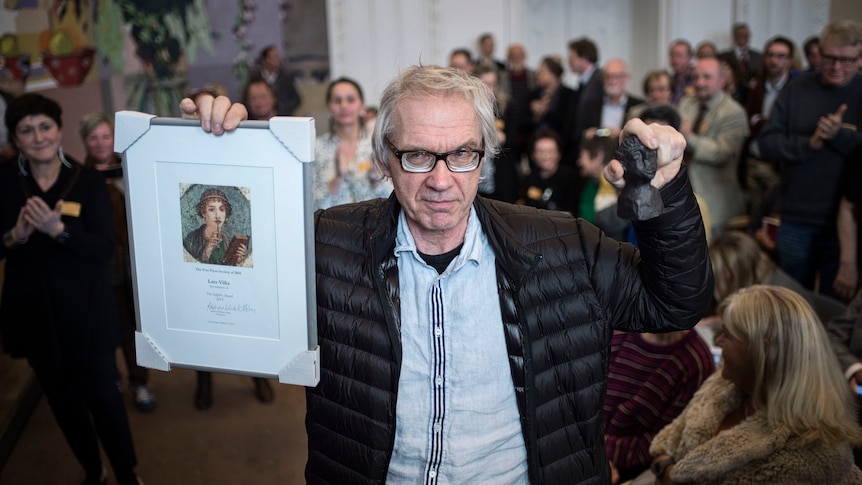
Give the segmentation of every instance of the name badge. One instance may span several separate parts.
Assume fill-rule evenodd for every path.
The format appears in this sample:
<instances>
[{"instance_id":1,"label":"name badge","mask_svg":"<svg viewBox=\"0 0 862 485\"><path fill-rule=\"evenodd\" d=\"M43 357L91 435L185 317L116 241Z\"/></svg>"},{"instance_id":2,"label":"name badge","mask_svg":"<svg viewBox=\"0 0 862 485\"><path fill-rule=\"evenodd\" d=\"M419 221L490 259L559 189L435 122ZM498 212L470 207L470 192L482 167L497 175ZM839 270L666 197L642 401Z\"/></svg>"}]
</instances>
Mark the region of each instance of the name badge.
<instances>
[{"instance_id":1,"label":"name badge","mask_svg":"<svg viewBox=\"0 0 862 485\"><path fill-rule=\"evenodd\" d=\"M61 208L61 214L64 216L76 217L80 217L81 208L81 204L79 202L69 201L63 201Z\"/></svg>"}]
</instances>

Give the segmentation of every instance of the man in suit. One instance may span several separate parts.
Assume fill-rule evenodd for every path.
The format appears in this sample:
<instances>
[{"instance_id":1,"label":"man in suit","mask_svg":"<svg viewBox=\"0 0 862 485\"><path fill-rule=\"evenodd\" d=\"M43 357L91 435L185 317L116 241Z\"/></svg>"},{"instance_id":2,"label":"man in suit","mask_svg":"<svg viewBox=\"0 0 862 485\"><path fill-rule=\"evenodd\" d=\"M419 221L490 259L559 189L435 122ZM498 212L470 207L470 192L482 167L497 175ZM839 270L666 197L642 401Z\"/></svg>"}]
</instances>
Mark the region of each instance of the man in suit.
<instances>
[{"instance_id":1,"label":"man in suit","mask_svg":"<svg viewBox=\"0 0 862 485\"><path fill-rule=\"evenodd\" d=\"M716 235L723 231L727 220L744 212L743 196L737 175L737 164L744 141L750 132L745 110L724 91L725 76L716 58L706 58L698 61L694 71L695 96L686 96L680 103L679 111L683 119L680 131L686 138L686 156L691 182L695 193L705 200L712 222L712 234Z\"/></svg>"},{"instance_id":2,"label":"man in suit","mask_svg":"<svg viewBox=\"0 0 862 485\"><path fill-rule=\"evenodd\" d=\"M590 126L581 122L581 114L583 105L590 100L601 99L604 94L604 90L601 71L598 65L598 50L594 42L585 36L571 41L568 46L568 60L570 69L579 76L579 88L575 100L574 121L574 130L569 133L564 133L566 150L563 156L562 163L575 166L579 152L578 147L584 130Z\"/></svg>"},{"instance_id":3,"label":"man in suit","mask_svg":"<svg viewBox=\"0 0 862 485\"><path fill-rule=\"evenodd\" d=\"M751 137L755 137L767 122L773 106L780 92L793 77L791 71L794 55L794 43L784 36L776 36L766 43L765 68L763 75L757 78L747 96L745 106L749 120ZM755 209L760 203L767 191L779 182L777 162L761 159L756 149L749 149L746 157L743 161L745 187L751 208Z\"/></svg>"},{"instance_id":4,"label":"man in suit","mask_svg":"<svg viewBox=\"0 0 862 485\"><path fill-rule=\"evenodd\" d=\"M504 71L506 68L505 64L501 61L494 58L495 44L495 39L491 33L484 33L479 37L478 44L479 55L476 60L476 67L483 67L492 68L497 71Z\"/></svg>"},{"instance_id":5,"label":"man in suit","mask_svg":"<svg viewBox=\"0 0 862 485\"><path fill-rule=\"evenodd\" d=\"M626 91L626 84L630 76L625 62L620 59L610 59L602 69L603 96L590 98L584 101L580 115L577 122L586 128L594 127L610 129L610 136L617 138L626 119L626 114L633 107L644 103L643 99L633 96Z\"/></svg>"},{"instance_id":6,"label":"man in suit","mask_svg":"<svg viewBox=\"0 0 862 485\"><path fill-rule=\"evenodd\" d=\"M733 46L722 54L736 61L739 65L741 72L741 79L737 80L738 83L743 84L758 76L762 63L762 56L760 52L754 49L749 47L750 37L750 30L747 24L743 22L735 22L732 29Z\"/></svg>"},{"instance_id":7,"label":"man in suit","mask_svg":"<svg viewBox=\"0 0 862 485\"><path fill-rule=\"evenodd\" d=\"M281 116L292 116L301 103L301 98L297 90L295 83L295 76L283 68L281 57L276 46L271 45L266 47L262 50L258 61L259 65L258 69L251 73L250 78L260 77L266 80L270 85L275 93L277 100L277 114Z\"/></svg>"}]
</instances>

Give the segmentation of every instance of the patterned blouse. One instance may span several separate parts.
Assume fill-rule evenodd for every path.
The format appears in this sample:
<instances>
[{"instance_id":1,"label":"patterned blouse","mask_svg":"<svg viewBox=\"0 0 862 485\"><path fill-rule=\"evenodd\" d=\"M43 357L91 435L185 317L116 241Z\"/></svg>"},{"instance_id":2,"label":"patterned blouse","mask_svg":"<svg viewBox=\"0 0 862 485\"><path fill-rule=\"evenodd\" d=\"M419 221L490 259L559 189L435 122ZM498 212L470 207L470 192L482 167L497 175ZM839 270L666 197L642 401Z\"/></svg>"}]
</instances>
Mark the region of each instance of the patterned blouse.
<instances>
[{"instance_id":1,"label":"patterned blouse","mask_svg":"<svg viewBox=\"0 0 862 485\"><path fill-rule=\"evenodd\" d=\"M391 180L384 178L383 174L373 161L372 154L372 147L370 134L367 130L363 130L357 145L354 162L344 177L337 191L333 193L329 192L328 184L337 174L336 151L340 141L335 134L327 133L317 137L315 151L316 161L312 164L313 204L314 210L327 208L336 205L361 201L375 198L388 197L392 190Z\"/></svg>"}]
</instances>

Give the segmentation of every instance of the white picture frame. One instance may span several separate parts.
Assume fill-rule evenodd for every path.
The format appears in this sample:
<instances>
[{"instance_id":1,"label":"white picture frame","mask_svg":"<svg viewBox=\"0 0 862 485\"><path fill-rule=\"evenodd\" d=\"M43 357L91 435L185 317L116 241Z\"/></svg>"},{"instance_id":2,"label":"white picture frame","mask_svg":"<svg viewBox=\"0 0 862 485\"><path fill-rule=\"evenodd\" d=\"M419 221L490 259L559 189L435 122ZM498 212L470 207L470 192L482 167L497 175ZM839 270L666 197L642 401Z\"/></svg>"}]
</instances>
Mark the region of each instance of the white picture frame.
<instances>
[{"instance_id":1,"label":"white picture frame","mask_svg":"<svg viewBox=\"0 0 862 485\"><path fill-rule=\"evenodd\" d=\"M115 115L115 151L122 154L135 306L138 326L136 334L137 360L140 365L159 370L182 368L276 378L283 383L314 386L319 382L319 348L317 344L313 229L312 225L309 163L313 163L315 134L313 118L275 117L268 121L244 121L235 131L217 136L202 131L199 121L156 116L123 110ZM244 244L245 252L231 250Z\"/></svg>"}]
</instances>

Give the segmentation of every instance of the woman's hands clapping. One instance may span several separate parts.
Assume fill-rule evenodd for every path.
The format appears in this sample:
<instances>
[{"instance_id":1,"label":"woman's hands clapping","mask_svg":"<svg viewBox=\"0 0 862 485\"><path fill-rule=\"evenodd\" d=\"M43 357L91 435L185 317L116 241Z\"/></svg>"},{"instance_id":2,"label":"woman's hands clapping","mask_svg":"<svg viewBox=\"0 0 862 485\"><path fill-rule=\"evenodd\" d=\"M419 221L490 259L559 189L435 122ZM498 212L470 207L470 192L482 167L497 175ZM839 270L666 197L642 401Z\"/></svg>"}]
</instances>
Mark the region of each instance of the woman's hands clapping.
<instances>
[{"instance_id":1,"label":"woman's hands clapping","mask_svg":"<svg viewBox=\"0 0 862 485\"><path fill-rule=\"evenodd\" d=\"M64 231L65 227L61 218L63 201L59 200L52 209L42 198L35 196L28 198L25 204L20 210L18 219L14 228L14 234L20 240L26 240L33 232L37 231L45 234L53 238L58 236Z\"/></svg>"}]
</instances>

